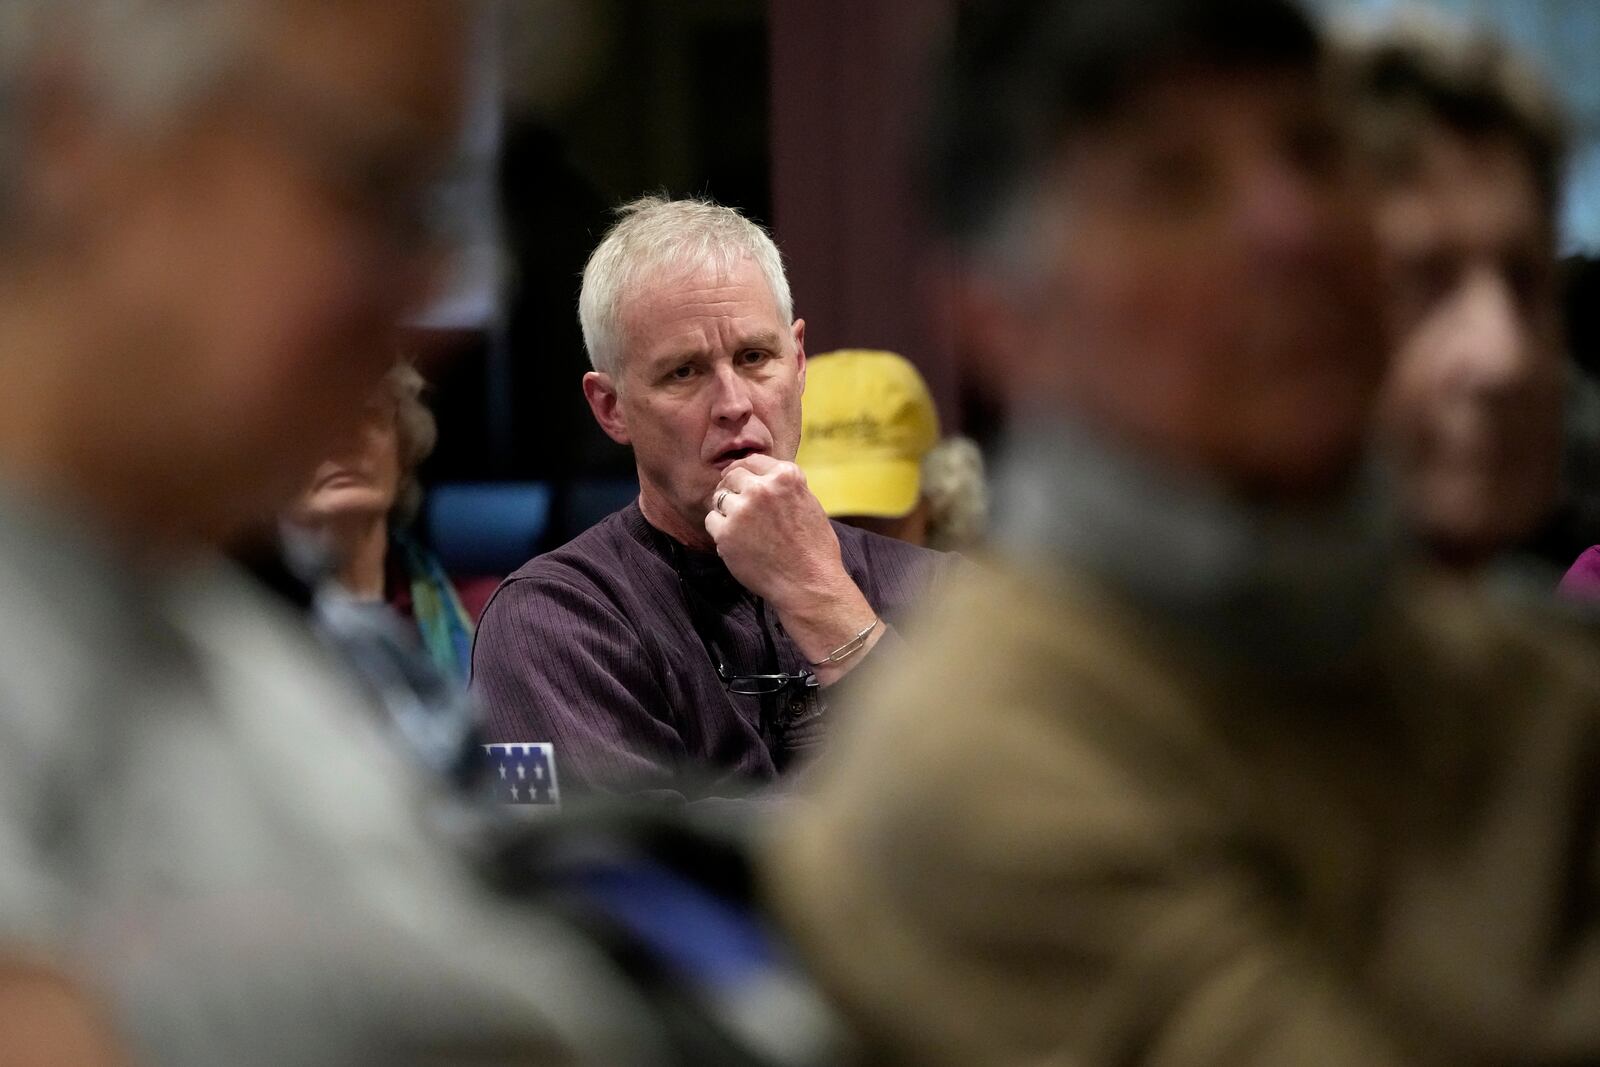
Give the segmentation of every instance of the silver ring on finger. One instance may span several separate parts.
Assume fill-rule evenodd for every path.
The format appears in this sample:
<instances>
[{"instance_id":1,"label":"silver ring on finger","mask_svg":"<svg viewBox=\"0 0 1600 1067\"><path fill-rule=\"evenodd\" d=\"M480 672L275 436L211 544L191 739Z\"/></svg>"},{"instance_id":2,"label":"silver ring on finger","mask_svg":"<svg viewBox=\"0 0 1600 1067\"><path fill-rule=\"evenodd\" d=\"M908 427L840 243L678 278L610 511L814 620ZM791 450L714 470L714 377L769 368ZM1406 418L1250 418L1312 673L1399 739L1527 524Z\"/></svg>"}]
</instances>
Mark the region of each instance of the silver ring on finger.
<instances>
[{"instance_id":1,"label":"silver ring on finger","mask_svg":"<svg viewBox=\"0 0 1600 1067\"><path fill-rule=\"evenodd\" d=\"M713 510L722 515L726 515L723 506L725 499L729 494L730 490L724 487L716 494L713 505Z\"/></svg>"}]
</instances>

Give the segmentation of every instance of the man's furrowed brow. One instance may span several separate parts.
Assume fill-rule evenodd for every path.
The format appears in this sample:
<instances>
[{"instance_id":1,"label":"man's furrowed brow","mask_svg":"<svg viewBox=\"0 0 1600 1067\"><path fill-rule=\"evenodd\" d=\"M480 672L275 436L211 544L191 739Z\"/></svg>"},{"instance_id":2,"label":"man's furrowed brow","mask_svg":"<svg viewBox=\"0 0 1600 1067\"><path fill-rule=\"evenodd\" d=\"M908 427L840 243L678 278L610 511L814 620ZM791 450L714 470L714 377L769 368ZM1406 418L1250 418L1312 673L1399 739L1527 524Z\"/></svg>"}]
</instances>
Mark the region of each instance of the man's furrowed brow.
<instances>
[{"instance_id":1,"label":"man's furrowed brow","mask_svg":"<svg viewBox=\"0 0 1600 1067\"><path fill-rule=\"evenodd\" d=\"M737 347L738 351L760 350L777 351L780 347L780 336L776 331L764 330L742 338Z\"/></svg>"},{"instance_id":2,"label":"man's furrowed brow","mask_svg":"<svg viewBox=\"0 0 1600 1067\"><path fill-rule=\"evenodd\" d=\"M647 361L647 365L652 372L663 372L681 365L702 360L708 356L705 348L695 347L672 350L651 358Z\"/></svg>"},{"instance_id":3,"label":"man's furrowed brow","mask_svg":"<svg viewBox=\"0 0 1600 1067\"><path fill-rule=\"evenodd\" d=\"M683 364L711 358L712 353L704 347L690 347L673 350L648 360L648 366L654 371L664 371ZM731 350L733 354L754 350L777 352L781 347L781 334L772 330L763 330L740 338Z\"/></svg>"}]
</instances>

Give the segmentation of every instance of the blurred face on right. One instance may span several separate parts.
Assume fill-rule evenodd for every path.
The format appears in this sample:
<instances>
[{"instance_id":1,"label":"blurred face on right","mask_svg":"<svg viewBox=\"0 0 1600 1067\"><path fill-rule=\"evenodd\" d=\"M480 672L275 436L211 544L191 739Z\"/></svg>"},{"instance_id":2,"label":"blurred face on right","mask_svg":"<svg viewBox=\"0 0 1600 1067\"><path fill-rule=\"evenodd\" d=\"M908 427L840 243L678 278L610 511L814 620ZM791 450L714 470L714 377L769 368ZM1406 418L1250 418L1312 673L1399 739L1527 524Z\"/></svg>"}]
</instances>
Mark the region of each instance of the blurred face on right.
<instances>
[{"instance_id":1,"label":"blurred face on right","mask_svg":"<svg viewBox=\"0 0 1600 1067\"><path fill-rule=\"evenodd\" d=\"M1027 238L1036 258L972 319L1015 406L1063 409L1108 439L1165 465L1195 472L1241 494L1272 497L1316 494L1344 480L1362 453L1383 358L1368 200L1349 177L1319 82L1311 71L1226 72L1184 66L1153 79L1110 119L1066 137L1036 199Z\"/></svg>"},{"instance_id":2,"label":"blurred face on right","mask_svg":"<svg viewBox=\"0 0 1600 1067\"><path fill-rule=\"evenodd\" d=\"M1438 127L1423 140L1413 170L1386 189L1379 202L1379 232L1389 283L1389 313L1397 346L1383 404L1384 427L1398 469L1403 499L1413 528L1437 550L1470 563L1529 535L1554 503L1560 453L1560 325L1551 218L1527 158L1508 138L1467 138Z\"/></svg>"}]
</instances>

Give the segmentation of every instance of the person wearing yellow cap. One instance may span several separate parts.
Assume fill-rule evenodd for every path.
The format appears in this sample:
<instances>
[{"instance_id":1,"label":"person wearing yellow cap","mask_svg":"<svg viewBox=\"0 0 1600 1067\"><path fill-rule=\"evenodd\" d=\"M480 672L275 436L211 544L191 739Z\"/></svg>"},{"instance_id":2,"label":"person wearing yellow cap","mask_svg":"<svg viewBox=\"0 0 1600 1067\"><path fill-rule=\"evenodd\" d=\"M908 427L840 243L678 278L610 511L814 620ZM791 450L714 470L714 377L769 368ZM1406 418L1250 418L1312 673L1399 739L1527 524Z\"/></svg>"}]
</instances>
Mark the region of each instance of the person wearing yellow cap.
<instances>
[{"instance_id":1,"label":"person wearing yellow cap","mask_svg":"<svg viewBox=\"0 0 1600 1067\"><path fill-rule=\"evenodd\" d=\"M987 518L987 495L982 454L971 440L957 436L941 438L938 415L926 383L911 361L894 352L851 349L825 354L810 361L798 462L811 489L830 518L903 541L947 551L970 550L982 544Z\"/></svg>"},{"instance_id":2,"label":"person wearing yellow cap","mask_svg":"<svg viewBox=\"0 0 1600 1067\"><path fill-rule=\"evenodd\" d=\"M800 448L796 459L811 489L830 517L919 545L926 539L927 509L921 486L921 462L939 440L939 421L926 383L910 361L890 351L844 350L816 357L809 366Z\"/></svg>"}]
</instances>

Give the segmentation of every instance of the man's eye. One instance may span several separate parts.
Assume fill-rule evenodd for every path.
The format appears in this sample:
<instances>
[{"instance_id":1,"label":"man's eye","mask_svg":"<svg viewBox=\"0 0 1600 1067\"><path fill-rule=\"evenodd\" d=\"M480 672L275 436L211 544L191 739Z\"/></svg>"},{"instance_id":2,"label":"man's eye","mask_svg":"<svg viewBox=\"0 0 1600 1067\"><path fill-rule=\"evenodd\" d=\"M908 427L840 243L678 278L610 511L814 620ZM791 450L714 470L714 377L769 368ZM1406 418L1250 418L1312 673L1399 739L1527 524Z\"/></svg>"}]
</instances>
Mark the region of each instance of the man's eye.
<instances>
[{"instance_id":1,"label":"man's eye","mask_svg":"<svg viewBox=\"0 0 1600 1067\"><path fill-rule=\"evenodd\" d=\"M1507 257L1501 266L1502 273L1520 308L1526 309L1538 307L1541 301L1551 289L1552 271L1543 259L1513 254Z\"/></svg>"},{"instance_id":2,"label":"man's eye","mask_svg":"<svg viewBox=\"0 0 1600 1067\"><path fill-rule=\"evenodd\" d=\"M1443 252L1423 252L1402 261L1397 276L1397 288L1417 306L1428 307L1443 299L1460 283L1463 265L1453 257Z\"/></svg>"},{"instance_id":3,"label":"man's eye","mask_svg":"<svg viewBox=\"0 0 1600 1067\"><path fill-rule=\"evenodd\" d=\"M694 376L695 370L692 364L686 364L678 367L671 371L669 376L672 380L681 381L687 380Z\"/></svg>"},{"instance_id":4,"label":"man's eye","mask_svg":"<svg viewBox=\"0 0 1600 1067\"><path fill-rule=\"evenodd\" d=\"M740 362L747 366L754 366L766 362L770 357L770 353L758 350L750 350L740 355Z\"/></svg>"},{"instance_id":5,"label":"man's eye","mask_svg":"<svg viewBox=\"0 0 1600 1067\"><path fill-rule=\"evenodd\" d=\"M1203 150L1188 146L1174 146L1151 150L1138 159L1133 175L1133 187L1152 201L1173 209L1186 209L1199 203L1214 192L1218 179L1216 168Z\"/></svg>"}]
</instances>

